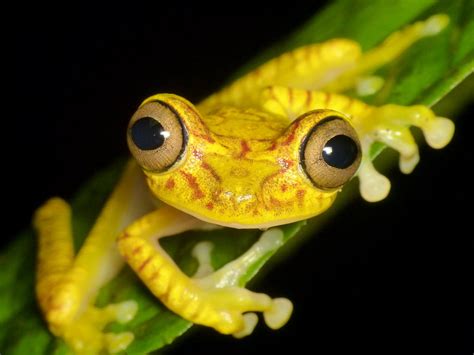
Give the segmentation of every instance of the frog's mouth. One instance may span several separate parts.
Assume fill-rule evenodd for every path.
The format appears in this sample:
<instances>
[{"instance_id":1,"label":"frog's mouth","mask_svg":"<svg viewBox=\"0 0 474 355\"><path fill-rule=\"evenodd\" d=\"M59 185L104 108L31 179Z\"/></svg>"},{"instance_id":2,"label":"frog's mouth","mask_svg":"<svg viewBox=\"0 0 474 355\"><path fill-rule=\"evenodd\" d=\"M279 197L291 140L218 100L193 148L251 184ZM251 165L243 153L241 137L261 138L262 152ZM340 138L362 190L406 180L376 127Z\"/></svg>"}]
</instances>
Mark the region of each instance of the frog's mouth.
<instances>
[{"instance_id":1,"label":"frog's mouth","mask_svg":"<svg viewBox=\"0 0 474 355\"><path fill-rule=\"evenodd\" d=\"M225 227L239 229L260 229L264 230L269 228L305 220L320 214L330 207L336 196L336 192L332 195L328 195L327 203L324 208L316 210L309 210L306 212L299 210L292 215L287 217L280 217L273 214L256 216L252 213L241 214L236 210L224 214L214 213L205 208L197 210L172 200L168 200L165 196L160 201L196 218L210 224Z\"/></svg>"},{"instance_id":2,"label":"frog's mouth","mask_svg":"<svg viewBox=\"0 0 474 355\"><path fill-rule=\"evenodd\" d=\"M193 216L198 219L211 224L220 226L225 227L237 229L258 229L265 230L269 228L276 227L282 225L289 224L314 217L315 215L320 214L320 212L296 217L259 221L248 219L250 220L243 220L239 222L222 220L218 220L209 216L204 215L178 206L172 206L188 214Z\"/></svg>"}]
</instances>

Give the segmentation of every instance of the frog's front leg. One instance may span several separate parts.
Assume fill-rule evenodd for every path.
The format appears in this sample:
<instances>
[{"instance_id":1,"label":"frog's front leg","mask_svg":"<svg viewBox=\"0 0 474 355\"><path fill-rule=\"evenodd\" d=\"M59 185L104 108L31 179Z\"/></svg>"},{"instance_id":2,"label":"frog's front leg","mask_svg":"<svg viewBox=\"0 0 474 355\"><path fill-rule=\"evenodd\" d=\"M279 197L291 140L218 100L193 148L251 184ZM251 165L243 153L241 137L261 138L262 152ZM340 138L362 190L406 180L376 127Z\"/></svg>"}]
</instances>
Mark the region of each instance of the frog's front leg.
<instances>
[{"instance_id":1,"label":"frog's front leg","mask_svg":"<svg viewBox=\"0 0 474 355\"><path fill-rule=\"evenodd\" d=\"M38 233L39 247L37 267L36 292L40 307L51 332L65 341L75 353L93 354L105 350L113 353L124 349L133 339L133 334L127 332L121 333L104 333L103 328L110 322L117 321L122 323L132 319L137 309L136 303L132 300L99 308L94 306L95 298L101 286L114 277L124 264L123 260L116 248L115 240L120 231L132 220L145 213L147 209L142 194L143 176L135 163L128 163L124 173L78 253L74 255L70 207L66 202L58 198L51 199L37 210L33 223Z\"/></svg>"},{"instance_id":2,"label":"frog's front leg","mask_svg":"<svg viewBox=\"0 0 474 355\"><path fill-rule=\"evenodd\" d=\"M353 118L353 123L361 138L361 143L363 151L363 157L358 173L361 194L367 201L378 201L386 197L390 189L390 181L374 169L370 155L370 150L374 142L381 142L394 149L400 153L399 166L401 171L407 174L412 172L419 160L418 147L409 129L410 126L415 126L421 129L429 146L436 149L442 148L448 144L454 135L454 125L452 121L446 118L438 117L427 106L417 105L408 107L390 104L379 107L371 107L361 115Z\"/></svg>"},{"instance_id":3,"label":"frog's front leg","mask_svg":"<svg viewBox=\"0 0 474 355\"><path fill-rule=\"evenodd\" d=\"M256 316L252 314L243 314L247 312L264 312L265 318L268 325L274 328L281 326L286 322L291 312L291 308L286 300L277 299L273 300L267 295L254 293L238 286L239 276L245 271L247 266L263 255L281 244L281 235L263 237L257 244L241 257L214 273L202 278L190 278L183 273L161 247L158 242L162 232L175 227L176 223L181 225L185 224L194 229L204 227L208 224L170 207L150 213L128 227L118 239L119 250L129 264L151 291L156 296L171 310L191 322L212 327L222 333L234 335L240 337L251 333L256 323Z\"/></svg>"},{"instance_id":4,"label":"frog's front leg","mask_svg":"<svg viewBox=\"0 0 474 355\"><path fill-rule=\"evenodd\" d=\"M374 142L381 142L394 149L400 153L399 165L402 172L409 174L419 161L418 147L409 129L411 125L418 127L422 130L428 145L436 149L443 148L452 139L454 132L454 123L447 118L437 117L431 109L422 105L404 106L389 104L378 107L368 105L361 101L344 95L324 92L289 88L277 86L271 86L263 91L261 97L261 108L273 113L287 117L293 121L306 112L317 109L332 109L347 115L358 133L362 149L362 162L357 174L360 181L360 191L365 200L376 202L386 197L390 189L390 183L388 179L376 171L373 165L370 151Z\"/></svg>"}]
</instances>

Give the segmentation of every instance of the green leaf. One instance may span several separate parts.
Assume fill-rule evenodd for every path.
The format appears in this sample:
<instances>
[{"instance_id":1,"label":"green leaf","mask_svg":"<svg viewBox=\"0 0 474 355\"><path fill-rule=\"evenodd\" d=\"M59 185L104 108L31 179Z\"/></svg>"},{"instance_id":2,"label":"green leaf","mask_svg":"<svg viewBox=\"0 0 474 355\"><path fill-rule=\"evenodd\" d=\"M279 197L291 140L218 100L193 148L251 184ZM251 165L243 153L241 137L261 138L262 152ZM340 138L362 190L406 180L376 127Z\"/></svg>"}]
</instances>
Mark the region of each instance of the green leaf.
<instances>
[{"instance_id":1,"label":"green leaf","mask_svg":"<svg viewBox=\"0 0 474 355\"><path fill-rule=\"evenodd\" d=\"M474 18L474 2L470 1L399 0L395 1L338 0L333 2L288 38L266 50L245 66L236 72L236 77L274 56L302 45L337 37L347 37L358 41L365 50L376 45L391 33L409 23L426 18L435 13L447 13L452 21L447 29L436 36L424 39L412 47L396 62L381 70L386 79L386 84L380 92L364 100L378 104L389 102L404 104L416 103L435 104L470 74L474 66ZM39 314L34 297L35 236L30 229L18 235L15 240L0 256L0 350L6 354L63 354L69 352L64 344L49 333ZM136 299L140 307L137 316L127 325L111 324L110 330L131 330L137 338L126 351L130 354L142 354L161 348L188 330L193 325L171 313L153 297L127 267L119 275L102 289L97 301L99 305L130 299ZM218 268L241 254L256 241L261 232L226 229L212 232L188 233L187 238L170 238L164 241L164 247L186 273L191 274L197 266L190 253L195 244L203 240L211 240L215 245L212 257L213 266ZM118 162L98 174L81 189L72 203L74 214L74 227L76 247L80 246L121 171L124 162ZM326 215L312 220L306 225L299 223L283 226L285 243L298 233L299 238L312 233L331 217L356 194L353 184ZM241 283L245 284L252 278L275 251L273 251L253 265L242 278ZM373 146L372 155L376 156L383 149L383 145ZM458 100L455 105L463 104Z\"/></svg>"}]
</instances>

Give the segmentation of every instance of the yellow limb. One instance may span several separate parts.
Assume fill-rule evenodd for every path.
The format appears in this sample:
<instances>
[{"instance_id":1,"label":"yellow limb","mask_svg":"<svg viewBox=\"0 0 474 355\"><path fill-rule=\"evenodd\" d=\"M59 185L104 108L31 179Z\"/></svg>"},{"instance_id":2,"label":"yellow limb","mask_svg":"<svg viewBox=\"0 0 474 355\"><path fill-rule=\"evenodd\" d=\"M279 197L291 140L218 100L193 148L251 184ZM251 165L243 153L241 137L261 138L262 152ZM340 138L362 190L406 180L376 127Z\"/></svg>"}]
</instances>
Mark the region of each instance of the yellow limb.
<instances>
[{"instance_id":1,"label":"yellow limb","mask_svg":"<svg viewBox=\"0 0 474 355\"><path fill-rule=\"evenodd\" d=\"M441 148L448 144L454 133L454 124L448 118L436 117L432 110L425 106L417 105L408 107L390 104L379 107L370 106L359 100L339 94L274 86L263 91L261 104L263 109L277 115L286 116L292 121L305 112L317 109L332 109L343 113L349 118L357 132L361 143L363 157L361 165L357 174L360 180L360 188L362 196L369 201L378 201L386 197L390 189L390 181L375 170L370 157L370 148L374 142L381 142L394 149L400 153L399 167L403 173L410 173L415 167L419 160L418 147L409 129L410 126L416 126L422 130L428 145L437 149Z\"/></svg>"},{"instance_id":2,"label":"yellow limb","mask_svg":"<svg viewBox=\"0 0 474 355\"><path fill-rule=\"evenodd\" d=\"M72 264L74 256L73 244L71 226L71 212L68 204L61 199L57 198L52 198L35 214L35 225L38 231L37 279L36 285L37 295L41 308L46 309L50 290L55 285L62 276L65 271L69 269Z\"/></svg>"},{"instance_id":3,"label":"yellow limb","mask_svg":"<svg viewBox=\"0 0 474 355\"><path fill-rule=\"evenodd\" d=\"M136 302L126 302L100 309L93 306L98 289L117 274L124 263L116 249L115 240L121 229L131 220L144 213L143 208L132 211L134 207L133 201L142 176L135 162L130 162L115 189L110 197L76 257L74 259L70 209L67 203L58 198L53 198L39 208L35 215L34 224L39 236L38 269L36 288L38 301L50 329L56 335L62 337L75 352L92 354L106 348L111 352L118 349L122 349L132 341L133 335L129 333L115 334L103 334L102 329L108 323L115 320L123 322L132 318L137 309Z\"/></svg>"},{"instance_id":4,"label":"yellow limb","mask_svg":"<svg viewBox=\"0 0 474 355\"><path fill-rule=\"evenodd\" d=\"M283 244L283 232L277 228L273 228L264 232L256 243L240 257L225 265L217 271L205 277L200 278L198 282L201 286L207 289L239 286L241 277L248 271L249 266L255 263L266 254L277 250ZM276 298L272 300L272 306L263 312L265 322L271 329L278 329L284 325L290 318L293 308L291 301L285 298ZM239 332L234 333L233 336L239 338L251 334L256 324L258 319L256 315L252 313L247 313L243 315L245 324L244 329Z\"/></svg>"},{"instance_id":5,"label":"yellow limb","mask_svg":"<svg viewBox=\"0 0 474 355\"><path fill-rule=\"evenodd\" d=\"M379 107L374 107L363 115L353 119L353 123L360 137L363 154L362 162L358 174L360 182L360 190L363 197L369 201L378 201L386 197L390 189L390 181L376 171L370 158L370 148L375 141L384 143L400 153L399 167L403 173L411 173L419 160L418 148L409 129L410 126L415 126L421 129L427 142L432 148L439 149L447 145L454 135L454 123L447 118L437 117L427 106L417 105L407 107L389 104Z\"/></svg>"},{"instance_id":6,"label":"yellow limb","mask_svg":"<svg viewBox=\"0 0 474 355\"><path fill-rule=\"evenodd\" d=\"M442 14L437 14L424 21L420 21L392 34L380 45L362 54L360 46L357 42L347 39L334 39L324 42L301 47L281 55L255 69L206 99L197 106L201 113L207 114L223 106L229 106L247 108L254 106L259 106L261 91L270 85L312 90L323 90L329 92L341 92L357 86L362 94L368 95L379 89L383 83L383 79L371 77L367 81L367 75L398 57L414 43L422 38L435 35L445 28L449 22L449 16Z\"/></svg>"},{"instance_id":7,"label":"yellow limb","mask_svg":"<svg viewBox=\"0 0 474 355\"><path fill-rule=\"evenodd\" d=\"M150 213L129 226L118 239L119 250L132 268L155 296L159 298L168 308L191 322L212 327L222 333L233 334L238 337L249 334L255 325L255 316L242 314L251 311L257 311L268 312L269 324L280 326L289 318L288 310L283 316L278 311L281 307L282 300L272 300L268 295L253 293L243 288L237 287L237 280L235 276L243 273L246 265L278 245L281 241L281 236L266 238L237 260L215 273L200 279L193 279L186 276L160 246L157 242L159 238L192 229L205 228L207 224L169 206L160 209ZM205 249L199 253L209 252L209 247ZM283 302L288 309L288 302Z\"/></svg>"},{"instance_id":8,"label":"yellow limb","mask_svg":"<svg viewBox=\"0 0 474 355\"><path fill-rule=\"evenodd\" d=\"M326 91L335 92L342 92L356 86L358 81L364 74L373 72L378 68L393 61L417 41L425 37L436 35L448 25L449 21L449 16L442 14L437 14L424 21L420 21L409 25L399 31L393 33L388 37L378 46L364 53L360 58L335 80L322 88Z\"/></svg>"},{"instance_id":9,"label":"yellow limb","mask_svg":"<svg viewBox=\"0 0 474 355\"><path fill-rule=\"evenodd\" d=\"M248 108L259 104L261 91L269 85L275 85L308 89L317 89L332 81L346 69L354 64L361 54L361 50L358 43L348 39L333 39L322 43L313 44L298 48L273 59L235 81L231 84L206 99L197 106L201 113L208 113L217 108L224 106L230 106Z\"/></svg>"},{"instance_id":10,"label":"yellow limb","mask_svg":"<svg viewBox=\"0 0 474 355\"><path fill-rule=\"evenodd\" d=\"M350 117L359 116L370 110L370 106L361 101L344 95L319 91L301 89L297 89L280 86L270 86L261 92L260 104L263 109L271 113L282 116L287 117L292 121L301 115L312 110L319 109L332 109L341 112Z\"/></svg>"}]
</instances>

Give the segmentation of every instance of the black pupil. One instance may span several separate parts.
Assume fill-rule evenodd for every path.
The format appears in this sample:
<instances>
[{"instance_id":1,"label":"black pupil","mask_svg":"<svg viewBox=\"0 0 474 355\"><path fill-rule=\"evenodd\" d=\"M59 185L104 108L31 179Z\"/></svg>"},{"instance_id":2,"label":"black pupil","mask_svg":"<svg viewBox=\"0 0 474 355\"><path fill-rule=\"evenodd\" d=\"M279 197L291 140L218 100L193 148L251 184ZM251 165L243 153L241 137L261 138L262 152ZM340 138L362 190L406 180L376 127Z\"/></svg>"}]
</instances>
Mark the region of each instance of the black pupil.
<instances>
[{"instance_id":1,"label":"black pupil","mask_svg":"<svg viewBox=\"0 0 474 355\"><path fill-rule=\"evenodd\" d=\"M168 134L169 134L159 122L153 118L149 117L144 117L136 121L131 128L131 137L134 143L139 149L144 150L153 150L158 148L162 146Z\"/></svg>"},{"instance_id":2,"label":"black pupil","mask_svg":"<svg viewBox=\"0 0 474 355\"><path fill-rule=\"evenodd\" d=\"M352 165L357 158L358 152L358 148L354 140L349 137L345 135L337 135L329 140L325 145L323 149L322 154L324 161L329 165L336 168L340 169L344 169Z\"/></svg>"}]
</instances>

